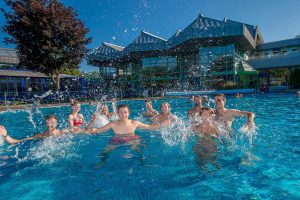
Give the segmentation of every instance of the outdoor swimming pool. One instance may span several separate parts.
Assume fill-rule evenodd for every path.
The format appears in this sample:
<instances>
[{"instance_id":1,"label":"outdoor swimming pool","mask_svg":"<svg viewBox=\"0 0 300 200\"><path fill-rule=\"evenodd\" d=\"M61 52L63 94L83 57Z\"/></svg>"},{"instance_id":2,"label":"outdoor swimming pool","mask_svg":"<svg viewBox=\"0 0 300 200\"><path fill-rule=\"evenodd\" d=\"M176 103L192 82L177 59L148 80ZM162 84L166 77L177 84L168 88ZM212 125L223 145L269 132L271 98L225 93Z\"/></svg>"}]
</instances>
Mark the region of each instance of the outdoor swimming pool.
<instances>
[{"instance_id":1,"label":"outdoor swimming pool","mask_svg":"<svg viewBox=\"0 0 300 200\"><path fill-rule=\"evenodd\" d=\"M28 142L13 146L5 144L0 147L0 199L167 199L198 199L206 197L217 199L300 199L300 99L294 95L283 94L283 95L269 94L265 95L249 95L239 99L227 98L227 107L251 111L256 114L255 122L258 129L252 140L238 131L246 119L237 119L234 124L235 133L234 142L219 143L217 162L221 165L221 170L216 170L208 164L209 172L205 172L197 166L193 149L195 138L181 123L170 131L136 131L142 139L141 150L145 158L142 165L139 155L128 146L122 145L111 153L105 165L101 168L96 167L101 159L99 155L112 136L111 132L96 136L86 135L67 135ZM29 113L23 110L3 112L0 115L0 122L7 127L11 136L18 138L30 135L44 130L44 117L48 114L55 114L60 118L61 128L67 125L66 119L70 111L70 107L58 107L54 108L44 108L34 113L32 119L29 119ZM194 105L186 99L172 99L167 101L171 104L172 112L186 121L186 111ZM143 101L122 101L129 104L132 110L131 117L146 122L141 116L144 105ZM88 120L96 108L84 104L81 111ZM158 109L161 102L167 100L158 100L153 102L154 108Z\"/></svg>"}]
</instances>

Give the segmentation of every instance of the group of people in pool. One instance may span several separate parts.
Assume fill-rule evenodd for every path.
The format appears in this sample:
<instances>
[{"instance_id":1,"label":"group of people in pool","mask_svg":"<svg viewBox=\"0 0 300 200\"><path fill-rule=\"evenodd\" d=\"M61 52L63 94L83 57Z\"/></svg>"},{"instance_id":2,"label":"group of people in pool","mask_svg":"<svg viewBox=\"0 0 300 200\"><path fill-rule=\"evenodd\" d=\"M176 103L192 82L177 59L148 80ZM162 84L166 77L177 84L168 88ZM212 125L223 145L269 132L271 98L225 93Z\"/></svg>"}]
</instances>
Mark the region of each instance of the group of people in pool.
<instances>
[{"instance_id":1,"label":"group of people in pool","mask_svg":"<svg viewBox=\"0 0 300 200\"><path fill-rule=\"evenodd\" d=\"M58 120L55 115L48 115L46 118L46 130L45 132L21 139L16 139L10 136L4 126L0 126L0 134L8 144L16 144L28 140L39 139L51 136L55 136L67 133L76 134L98 134L106 132L112 129L114 135L110 140L108 145L101 154L101 165L104 163L108 156L108 154L121 144L129 144L138 154L142 156L139 147L140 142L139 138L135 133L135 129L154 130L169 126L176 121L177 117L173 114L171 112L169 103L165 102L160 105L160 112L156 111L152 106L151 100L145 100L146 112L142 114L151 120L153 124L146 124L139 121L129 119L130 109L128 105L120 104L116 110L116 99L113 99L112 104L113 112L109 112L107 105L99 103L95 112L87 126L83 127L85 120L82 114L80 114L80 103L74 99L71 103L71 113L68 117L69 129L57 130ZM192 125L192 129L199 138L212 138L221 137L224 132L221 132L219 127L222 126L230 132L232 123L235 117L244 116L248 118L247 125L250 129L254 127L254 113L250 112L233 109L229 109L225 108L226 98L224 94L218 94L214 96L215 109L207 107L202 107L203 98L197 95L194 99L195 106L187 112ZM199 156L203 156L203 152L212 150L211 145L206 146L201 146L202 150ZM195 151L196 155L199 151ZM209 142L205 140L207 144Z\"/></svg>"}]
</instances>

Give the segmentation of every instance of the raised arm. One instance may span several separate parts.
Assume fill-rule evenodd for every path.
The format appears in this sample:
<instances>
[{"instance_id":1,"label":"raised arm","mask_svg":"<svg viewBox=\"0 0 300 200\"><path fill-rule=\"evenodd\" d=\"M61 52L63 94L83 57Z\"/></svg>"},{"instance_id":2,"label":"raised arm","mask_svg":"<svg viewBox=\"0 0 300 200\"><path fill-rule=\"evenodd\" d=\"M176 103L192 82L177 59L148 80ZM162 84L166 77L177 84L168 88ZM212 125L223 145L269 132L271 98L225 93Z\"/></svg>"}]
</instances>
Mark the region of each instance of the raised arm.
<instances>
[{"instance_id":1,"label":"raised arm","mask_svg":"<svg viewBox=\"0 0 300 200\"><path fill-rule=\"evenodd\" d=\"M248 118L248 119L247 123L249 127L253 127L254 123L254 118L255 114L253 112L243 111L238 110L234 109L231 109L231 113L232 112L234 116L247 116Z\"/></svg>"},{"instance_id":2,"label":"raised arm","mask_svg":"<svg viewBox=\"0 0 300 200\"><path fill-rule=\"evenodd\" d=\"M118 99L114 98L112 100L112 108L114 113L118 113L117 112L116 104L117 100Z\"/></svg>"}]
</instances>

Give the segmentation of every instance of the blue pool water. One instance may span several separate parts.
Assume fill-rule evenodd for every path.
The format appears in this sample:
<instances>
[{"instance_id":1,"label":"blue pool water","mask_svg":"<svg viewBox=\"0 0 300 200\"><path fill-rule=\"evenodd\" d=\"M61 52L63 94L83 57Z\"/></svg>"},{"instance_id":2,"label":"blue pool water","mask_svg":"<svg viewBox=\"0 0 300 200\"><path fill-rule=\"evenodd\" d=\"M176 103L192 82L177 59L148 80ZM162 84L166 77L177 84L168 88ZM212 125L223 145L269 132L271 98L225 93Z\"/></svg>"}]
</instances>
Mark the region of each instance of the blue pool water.
<instances>
[{"instance_id":1,"label":"blue pool water","mask_svg":"<svg viewBox=\"0 0 300 200\"><path fill-rule=\"evenodd\" d=\"M142 165L139 155L128 146L122 145L110 154L108 159L102 168L96 168L101 159L100 154L112 136L111 132L96 136L86 135L67 135L28 142L13 146L5 144L0 147L0 199L167 199L200 199L206 197L216 199L300 199L300 98L293 95L273 95L262 95L246 96L240 99L227 98L227 107L255 112L256 116L255 121L257 128L256 134L252 138L238 131L246 119L237 119L234 123L235 132L232 142L218 143L218 153L217 162L222 167L218 170L208 163L206 172L196 164L193 148L196 138L184 127L184 123L176 125L172 130L156 131L136 131L142 139L141 151L145 158ZM69 113L70 107L40 108L30 119L29 111L10 111L0 113L0 123L6 126L13 137L19 138L43 131L45 126L43 117L49 114L58 114L61 124L61 128L67 125L66 119ZM169 101L172 107L172 111L185 122L187 120L186 113L193 105L186 99L173 99ZM143 101L123 101L129 104L132 110L131 118L147 121L141 117L142 110L144 106ZM92 114L95 107L83 105L82 112L88 120ZM166 100L158 100L153 103L157 110L161 102Z\"/></svg>"}]
</instances>

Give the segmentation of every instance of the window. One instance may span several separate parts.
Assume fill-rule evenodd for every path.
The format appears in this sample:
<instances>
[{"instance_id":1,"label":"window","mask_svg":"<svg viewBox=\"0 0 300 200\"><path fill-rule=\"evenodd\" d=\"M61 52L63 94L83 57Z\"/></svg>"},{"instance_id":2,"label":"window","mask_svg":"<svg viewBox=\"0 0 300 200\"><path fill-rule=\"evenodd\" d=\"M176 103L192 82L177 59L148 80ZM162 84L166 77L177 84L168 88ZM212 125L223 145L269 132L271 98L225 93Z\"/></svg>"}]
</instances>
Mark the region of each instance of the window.
<instances>
[{"instance_id":1,"label":"window","mask_svg":"<svg viewBox=\"0 0 300 200\"><path fill-rule=\"evenodd\" d=\"M169 56L165 57L154 57L142 58L142 64L143 68L158 67L171 68L175 68L177 65L177 59L176 57L172 57Z\"/></svg>"}]
</instances>

